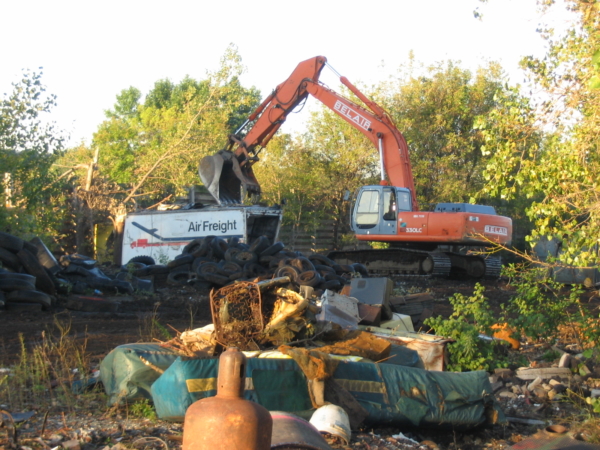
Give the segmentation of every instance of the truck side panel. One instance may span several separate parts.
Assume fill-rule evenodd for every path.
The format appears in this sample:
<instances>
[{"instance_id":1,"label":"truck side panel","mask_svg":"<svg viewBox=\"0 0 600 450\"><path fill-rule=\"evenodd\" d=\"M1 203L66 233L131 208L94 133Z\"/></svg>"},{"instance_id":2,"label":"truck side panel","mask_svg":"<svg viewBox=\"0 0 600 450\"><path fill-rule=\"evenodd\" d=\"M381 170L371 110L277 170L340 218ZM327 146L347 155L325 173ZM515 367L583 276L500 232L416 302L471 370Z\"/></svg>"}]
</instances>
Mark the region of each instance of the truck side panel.
<instances>
[{"instance_id":1,"label":"truck side panel","mask_svg":"<svg viewBox=\"0 0 600 450\"><path fill-rule=\"evenodd\" d=\"M124 231L122 261L126 262L136 256L147 255L151 256L158 262L164 262L172 260L182 252L184 246L195 239L213 235L227 239L235 237L242 239L246 238L246 213L243 209L216 210L167 211L148 212L129 215L126 219Z\"/></svg>"}]
</instances>

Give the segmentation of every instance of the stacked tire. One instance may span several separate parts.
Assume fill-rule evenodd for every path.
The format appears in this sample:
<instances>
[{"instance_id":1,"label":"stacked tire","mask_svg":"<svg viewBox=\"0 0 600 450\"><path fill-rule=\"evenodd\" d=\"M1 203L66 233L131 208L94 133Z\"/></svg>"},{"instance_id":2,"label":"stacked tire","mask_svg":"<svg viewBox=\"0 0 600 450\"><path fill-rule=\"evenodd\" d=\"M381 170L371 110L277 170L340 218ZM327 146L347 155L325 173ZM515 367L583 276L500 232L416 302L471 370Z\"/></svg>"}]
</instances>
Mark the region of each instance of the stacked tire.
<instances>
[{"instance_id":1,"label":"stacked tire","mask_svg":"<svg viewBox=\"0 0 600 450\"><path fill-rule=\"evenodd\" d=\"M39 262L37 246L11 234L0 232L0 262L2 266L0 270L0 305L9 308L18 304L27 304L33 309L41 308L46 309L51 308L56 291L56 287L51 273Z\"/></svg>"},{"instance_id":2,"label":"stacked tire","mask_svg":"<svg viewBox=\"0 0 600 450\"><path fill-rule=\"evenodd\" d=\"M115 293L130 294L134 292L133 284L126 280L109 276L104 273L97 267L94 259L78 254L61 256L61 263L60 271L57 275L62 293L71 293L81 295L88 294L92 291L99 291L103 293Z\"/></svg>"},{"instance_id":3,"label":"stacked tire","mask_svg":"<svg viewBox=\"0 0 600 450\"><path fill-rule=\"evenodd\" d=\"M62 256L60 264L41 240L37 237L27 241L5 232L0 232L0 307L4 306L8 309L15 308L17 304L29 304L28 309L48 309L55 303L57 294L88 294L92 291L99 290L104 292L131 293L135 290L129 281L116 279L108 276L96 267L96 261L91 258L77 254Z\"/></svg>"},{"instance_id":4,"label":"stacked tire","mask_svg":"<svg viewBox=\"0 0 600 450\"><path fill-rule=\"evenodd\" d=\"M366 269L363 265L341 266L321 254L313 254L306 257L299 252L286 251L284 243L278 241L273 243L265 236L260 236L249 244L241 243L236 239L228 240L214 236L207 236L188 243L176 258L165 266L150 265L134 270L132 275L139 276L157 271L168 271L167 284L171 286L192 285L201 290L221 287L239 281L248 281L288 276L293 284L300 286L310 286L316 289L330 289L338 291L358 272L363 276L369 276ZM138 259L129 263L142 264L145 262Z\"/></svg>"}]
</instances>

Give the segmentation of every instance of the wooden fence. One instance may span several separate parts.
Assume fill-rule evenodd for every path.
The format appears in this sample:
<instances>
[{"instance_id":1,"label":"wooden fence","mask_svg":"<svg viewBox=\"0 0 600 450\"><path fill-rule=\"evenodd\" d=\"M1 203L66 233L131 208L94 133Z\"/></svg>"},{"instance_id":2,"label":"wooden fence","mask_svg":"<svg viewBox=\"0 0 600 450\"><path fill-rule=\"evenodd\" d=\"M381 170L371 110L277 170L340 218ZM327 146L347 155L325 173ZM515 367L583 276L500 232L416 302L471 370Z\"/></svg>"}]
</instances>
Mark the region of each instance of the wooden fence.
<instances>
[{"instance_id":1,"label":"wooden fence","mask_svg":"<svg viewBox=\"0 0 600 450\"><path fill-rule=\"evenodd\" d=\"M356 249L371 248L368 244L360 242L354 239L351 231L346 224L334 219L323 219L307 224L301 224L301 226L289 225L282 226L279 236L279 240L286 244L287 249L308 254L312 252L325 253L332 250L347 249Z\"/></svg>"}]
</instances>

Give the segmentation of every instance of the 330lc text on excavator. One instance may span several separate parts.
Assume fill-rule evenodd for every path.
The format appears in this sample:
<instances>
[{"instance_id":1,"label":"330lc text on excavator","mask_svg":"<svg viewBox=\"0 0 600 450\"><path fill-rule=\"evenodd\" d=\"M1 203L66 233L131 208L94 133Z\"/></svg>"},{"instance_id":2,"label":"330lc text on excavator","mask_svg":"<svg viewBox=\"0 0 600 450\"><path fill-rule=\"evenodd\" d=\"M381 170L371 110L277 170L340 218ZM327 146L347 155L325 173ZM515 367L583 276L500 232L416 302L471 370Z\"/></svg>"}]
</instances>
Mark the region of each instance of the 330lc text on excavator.
<instances>
[{"instance_id":1,"label":"330lc text on excavator","mask_svg":"<svg viewBox=\"0 0 600 450\"><path fill-rule=\"evenodd\" d=\"M293 109L310 95L320 101L367 137L379 152L381 179L379 185L363 186L357 193L351 216L351 227L359 241L388 242L390 248L382 250L332 251L328 256L341 264L351 261L364 263L372 272L446 276L452 271L464 272L473 277L498 277L501 266L499 257L488 257L473 250L500 244L509 245L512 235L512 222L510 218L497 215L493 207L463 203L439 203L433 211L421 211L418 206L407 143L385 110L367 97L344 77L334 71L341 81L365 106L359 105L335 92L319 82L320 73L327 64L326 57L318 56L300 63L289 77L274 90L248 118L242 127L230 136L226 148L201 160L199 171L202 181L219 204L240 204L245 196L260 196L261 189L251 167L258 161L259 151L265 147ZM249 126L244 138L239 136Z\"/></svg>"}]
</instances>

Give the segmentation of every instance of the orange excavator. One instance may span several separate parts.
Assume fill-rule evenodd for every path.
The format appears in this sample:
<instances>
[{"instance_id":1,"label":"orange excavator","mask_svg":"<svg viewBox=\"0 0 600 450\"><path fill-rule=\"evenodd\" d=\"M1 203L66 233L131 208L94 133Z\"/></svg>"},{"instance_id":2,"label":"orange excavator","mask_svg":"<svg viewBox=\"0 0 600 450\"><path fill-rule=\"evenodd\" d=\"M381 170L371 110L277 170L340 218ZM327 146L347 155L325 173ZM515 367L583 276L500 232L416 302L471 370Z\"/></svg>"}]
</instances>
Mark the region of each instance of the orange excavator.
<instances>
[{"instance_id":1,"label":"orange excavator","mask_svg":"<svg viewBox=\"0 0 600 450\"><path fill-rule=\"evenodd\" d=\"M379 152L381 179L379 185L360 187L351 214L351 227L358 240L390 243L388 250L333 251L328 256L339 263L362 262L373 272L446 276L453 269L477 278L498 276L500 271L500 258L486 257L474 250L492 246L496 243L509 245L512 234L512 222L510 218L497 215L493 207L463 203L439 203L433 211L420 211L416 196L407 143L384 109L369 99L346 78L334 71L341 81L365 106L361 106L319 83L319 75L328 62L324 56L318 56L300 63L289 77L272 92L229 139L226 148L201 160L199 170L202 181L219 204L240 204L245 196L260 197L261 189L251 167L258 161L258 155L277 131L290 113L310 95L319 100L344 120L366 135ZM249 127L245 137L239 134Z\"/></svg>"}]
</instances>

